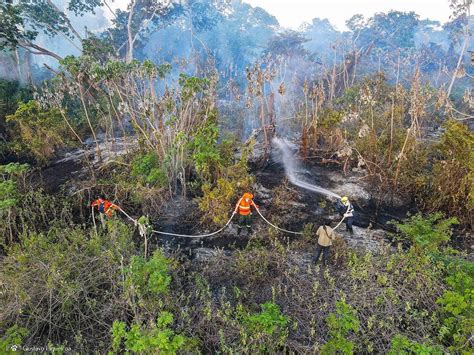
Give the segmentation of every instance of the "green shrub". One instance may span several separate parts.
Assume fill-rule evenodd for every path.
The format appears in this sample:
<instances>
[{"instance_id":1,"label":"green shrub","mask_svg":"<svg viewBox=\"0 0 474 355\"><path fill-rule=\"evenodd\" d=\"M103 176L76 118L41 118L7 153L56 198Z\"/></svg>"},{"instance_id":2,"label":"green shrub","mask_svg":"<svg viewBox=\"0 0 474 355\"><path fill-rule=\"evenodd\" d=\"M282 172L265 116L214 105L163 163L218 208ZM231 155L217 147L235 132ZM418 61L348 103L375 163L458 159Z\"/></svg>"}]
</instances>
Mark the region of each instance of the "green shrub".
<instances>
[{"instance_id":1,"label":"green shrub","mask_svg":"<svg viewBox=\"0 0 474 355\"><path fill-rule=\"evenodd\" d=\"M472 226L473 221L474 201L474 132L470 131L466 125L453 121L448 121L445 125L446 130L435 148L435 152L438 156L435 163L432 168L432 175L427 188L428 193L425 199L428 206L431 210L442 211L450 215L457 216L462 223Z\"/></svg>"},{"instance_id":2,"label":"green shrub","mask_svg":"<svg viewBox=\"0 0 474 355\"><path fill-rule=\"evenodd\" d=\"M112 335L112 351L115 353L123 353L123 348L127 351L135 353L150 353L171 354L175 354L180 350L184 350L188 340L185 336L177 334L169 327L173 322L173 315L168 312L162 312L154 323L145 328L145 327L133 323L128 331L125 323L120 321L114 321L111 331ZM122 343L124 343L124 347L122 348Z\"/></svg>"},{"instance_id":3,"label":"green shrub","mask_svg":"<svg viewBox=\"0 0 474 355\"><path fill-rule=\"evenodd\" d=\"M439 332L440 339L446 341L449 350L455 353L472 353L474 346L472 336L474 333L474 263L466 261L457 261L448 266L448 274L446 281L450 289L445 291L441 297L436 301L441 307L442 325Z\"/></svg>"},{"instance_id":4,"label":"green shrub","mask_svg":"<svg viewBox=\"0 0 474 355\"><path fill-rule=\"evenodd\" d=\"M391 343L391 347L388 353L390 355L406 355L410 354L423 355L439 355L443 354L442 349L438 346L432 346L421 343L419 343L409 340L406 336L398 335L393 338Z\"/></svg>"},{"instance_id":5,"label":"green shrub","mask_svg":"<svg viewBox=\"0 0 474 355\"><path fill-rule=\"evenodd\" d=\"M10 247L0 265L0 284L2 288L0 300L0 329L7 329L14 326L29 329L28 346L43 344L67 344L79 352L87 352L98 351L99 339L107 339L110 326L113 320L120 316L125 310L120 282L122 258L127 261L134 249L132 241L132 233L128 226L116 221L111 221L106 233L95 234L92 230L87 230L79 227L69 228L51 227L46 233L37 233L31 232L20 235L20 242ZM93 328L91 333L85 332Z\"/></svg>"},{"instance_id":6,"label":"green shrub","mask_svg":"<svg viewBox=\"0 0 474 355\"><path fill-rule=\"evenodd\" d=\"M27 329L17 326L19 325L14 325L6 330L5 334L0 340L0 352L3 354L7 354L12 353L18 351L22 345L24 340L29 333Z\"/></svg>"},{"instance_id":7,"label":"green shrub","mask_svg":"<svg viewBox=\"0 0 474 355\"><path fill-rule=\"evenodd\" d=\"M136 157L132 162L131 168L131 172L132 176L138 178L140 182L150 184L152 185L165 186L168 182L166 171L160 166L157 155L153 152L148 152L150 153L141 154Z\"/></svg>"},{"instance_id":8,"label":"green shrub","mask_svg":"<svg viewBox=\"0 0 474 355\"><path fill-rule=\"evenodd\" d=\"M19 194L18 187L17 178L24 175L27 171L30 165L26 164L11 163L7 165L0 165L0 175L2 178L0 181L0 216L2 211L2 210L6 210L14 206L18 203Z\"/></svg>"},{"instance_id":9,"label":"green shrub","mask_svg":"<svg viewBox=\"0 0 474 355\"><path fill-rule=\"evenodd\" d=\"M191 158L195 169L199 177L204 181L208 181L212 182L214 178L218 175L221 167L221 157L219 149L218 140L219 131L217 125L210 120L196 131L188 145L188 149L190 149Z\"/></svg>"},{"instance_id":10,"label":"green shrub","mask_svg":"<svg viewBox=\"0 0 474 355\"><path fill-rule=\"evenodd\" d=\"M206 183L202 185L203 196L198 199L199 208L203 213L202 222L210 222L221 225L227 221L231 213L234 209L239 197L244 191L248 191L254 179L249 172L248 163L249 149L244 149L240 158L237 162L230 166L223 168L221 173L221 177L217 179L216 184Z\"/></svg>"},{"instance_id":11,"label":"green shrub","mask_svg":"<svg viewBox=\"0 0 474 355\"><path fill-rule=\"evenodd\" d=\"M182 89L181 95L184 101L188 100L193 96L204 92L210 85L210 80L207 78L202 78L191 76L181 73L179 77L179 83Z\"/></svg>"},{"instance_id":12,"label":"green shrub","mask_svg":"<svg viewBox=\"0 0 474 355\"><path fill-rule=\"evenodd\" d=\"M262 312L255 314L249 314L243 317L243 322L250 334L262 332L267 335L272 335L277 332L280 332L285 329L289 321L288 317L282 314L279 306L272 302L268 302L261 304Z\"/></svg>"},{"instance_id":13,"label":"green shrub","mask_svg":"<svg viewBox=\"0 0 474 355\"><path fill-rule=\"evenodd\" d=\"M37 101L32 100L26 103L21 103L15 113L6 117L8 122L13 122L18 126L21 138L16 147L18 152L25 150L31 154L39 163L43 164L54 155L57 148L65 144L68 131L63 119L59 110L55 108L48 110L43 109Z\"/></svg>"},{"instance_id":14,"label":"green shrub","mask_svg":"<svg viewBox=\"0 0 474 355\"><path fill-rule=\"evenodd\" d=\"M271 301L260 305L262 310L258 313L248 313L241 304L237 306L237 319L239 319L241 327L240 336L240 341L245 350L252 352L274 352L284 345L288 335L288 328L289 319L286 315L282 314L279 306Z\"/></svg>"},{"instance_id":15,"label":"green shrub","mask_svg":"<svg viewBox=\"0 0 474 355\"><path fill-rule=\"evenodd\" d=\"M425 218L420 214L414 215L408 220L401 223L393 223L401 233L403 237L407 240L414 246L416 250L430 252L437 250L440 245L449 241L452 233L451 229L453 225L458 223L456 218L443 219L443 213L435 213Z\"/></svg>"},{"instance_id":16,"label":"green shrub","mask_svg":"<svg viewBox=\"0 0 474 355\"><path fill-rule=\"evenodd\" d=\"M127 270L127 283L128 287L133 286L138 293L140 295L144 297L155 297L164 294L168 292L168 287L171 282L171 277L169 274L170 260L165 257L160 250L156 250L148 262L144 257L134 255L131 259L130 264Z\"/></svg>"},{"instance_id":17,"label":"green shrub","mask_svg":"<svg viewBox=\"0 0 474 355\"><path fill-rule=\"evenodd\" d=\"M429 212L438 211L457 218L463 226L472 227L474 219L474 133L464 124L454 121L447 121L444 126L445 130L439 142L418 147L410 159L406 160L402 166L401 181L408 194L415 196L419 208Z\"/></svg>"},{"instance_id":18,"label":"green shrub","mask_svg":"<svg viewBox=\"0 0 474 355\"><path fill-rule=\"evenodd\" d=\"M343 300L336 301L336 312L329 315L326 320L331 338L328 342L321 347L321 354L333 354L339 352L343 354L353 354L354 350L354 343L346 339L346 338L350 331L357 332L359 331L359 322L356 310L355 310Z\"/></svg>"},{"instance_id":19,"label":"green shrub","mask_svg":"<svg viewBox=\"0 0 474 355\"><path fill-rule=\"evenodd\" d=\"M6 236L8 234L10 243L13 243L14 231L17 227L14 212L15 208L20 202L21 194L19 183L29 168L28 164L10 163L6 165L0 165L0 217L4 222L0 228L0 233Z\"/></svg>"}]
</instances>

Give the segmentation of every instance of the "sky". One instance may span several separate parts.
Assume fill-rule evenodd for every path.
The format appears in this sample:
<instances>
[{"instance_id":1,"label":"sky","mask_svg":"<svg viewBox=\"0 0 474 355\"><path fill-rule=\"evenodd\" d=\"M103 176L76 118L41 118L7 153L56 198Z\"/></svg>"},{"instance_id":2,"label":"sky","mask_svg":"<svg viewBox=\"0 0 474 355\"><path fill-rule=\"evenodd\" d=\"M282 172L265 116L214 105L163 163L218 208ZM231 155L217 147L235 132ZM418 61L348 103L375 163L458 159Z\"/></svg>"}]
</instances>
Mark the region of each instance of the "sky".
<instances>
[{"instance_id":1,"label":"sky","mask_svg":"<svg viewBox=\"0 0 474 355\"><path fill-rule=\"evenodd\" d=\"M326 18L339 30L346 30L345 21L357 14L362 14L366 17L370 17L377 12L387 12L391 10L406 11L413 11L420 15L421 19L428 18L439 21L443 23L449 20L450 11L448 3L448 0L243 0L253 6L258 6L275 16L283 27L294 29L298 29L303 22L310 22L314 18ZM111 4L115 8L119 7L125 9L130 0L116 0Z\"/></svg>"}]
</instances>

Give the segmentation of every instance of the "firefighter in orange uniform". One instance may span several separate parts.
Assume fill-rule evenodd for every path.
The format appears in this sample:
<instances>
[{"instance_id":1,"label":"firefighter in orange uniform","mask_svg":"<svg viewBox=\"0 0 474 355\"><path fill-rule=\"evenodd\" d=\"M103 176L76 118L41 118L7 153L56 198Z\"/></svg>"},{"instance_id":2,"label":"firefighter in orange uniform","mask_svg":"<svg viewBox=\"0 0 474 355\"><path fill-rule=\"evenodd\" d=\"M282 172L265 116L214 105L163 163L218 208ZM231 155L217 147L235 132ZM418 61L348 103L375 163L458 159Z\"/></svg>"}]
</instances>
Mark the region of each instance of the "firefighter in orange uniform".
<instances>
[{"instance_id":1,"label":"firefighter in orange uniform","mask_svg":"<svg viewBox=\"0 0 474 355\"><path fill-rule=\"evenodd\" d=\"M239 236L244 225L247 227L247 234L250 235L252 231L251 221L252 223L251 214L251 207L255 208L259 208L253 201L254 196L250 193L244 193L236 205L235 213L239 212L239 216L238 231L237 233Z\"/></svg>"},{"instance_id":2,"label":"firefighter in orange uniform","mask_svg":"<svg viewBox=\"0 0 474 355\"><path fill-rule=\"evenodd\" d=\"M91 203L91 207L97 207L98 211L102 214L105 214L108 218L112 217L114 210L119 210L120 208L116 205L109 201L101 198L99 198Z\"/></svg>"}]
</instances>

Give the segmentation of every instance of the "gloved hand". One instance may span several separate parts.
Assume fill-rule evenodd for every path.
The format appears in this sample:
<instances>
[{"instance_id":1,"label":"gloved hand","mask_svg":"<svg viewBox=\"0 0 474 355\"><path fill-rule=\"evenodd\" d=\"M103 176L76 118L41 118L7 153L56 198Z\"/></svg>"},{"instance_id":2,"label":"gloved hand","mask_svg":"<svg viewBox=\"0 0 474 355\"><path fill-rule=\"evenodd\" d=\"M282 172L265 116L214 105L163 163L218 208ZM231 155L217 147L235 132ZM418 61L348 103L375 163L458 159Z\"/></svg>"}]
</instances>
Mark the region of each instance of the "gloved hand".
<instances>
[{"instance_id":1,"label":"gloved hand","mask_svg":"<svg viewBox=\"0 0 474 355\"><path fill-rule=\"evenodd\" d=\"M344 218L346 218L350 217L350 214L349 213L345 213L344 216Z\"/></svg>"}]
</instances>

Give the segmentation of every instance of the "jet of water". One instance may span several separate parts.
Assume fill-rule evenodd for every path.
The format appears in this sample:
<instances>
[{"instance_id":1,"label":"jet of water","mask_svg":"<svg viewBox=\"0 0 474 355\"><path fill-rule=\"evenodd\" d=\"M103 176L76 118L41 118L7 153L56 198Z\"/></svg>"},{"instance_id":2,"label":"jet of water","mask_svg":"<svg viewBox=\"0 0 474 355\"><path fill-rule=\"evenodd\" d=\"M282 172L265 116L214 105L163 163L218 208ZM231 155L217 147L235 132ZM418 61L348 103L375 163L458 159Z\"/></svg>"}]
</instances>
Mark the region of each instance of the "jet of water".
<instances>
[{"instance_id":1,"label":"jet of water","mask_svg":"<svg viewBox=\"0 0 474 355\"><path fill-rule=\"evenodd\" d=\"M288 140L275 137L273 140L273 144L280 150L283 163L286 175L291 183L302 188L331 197L335 198L340 199L341 197L335 193L322 187L312 184L302 180L298 176L298 170L297 158L293 154L292 144Z\"/></svg>"}]
</instances>

